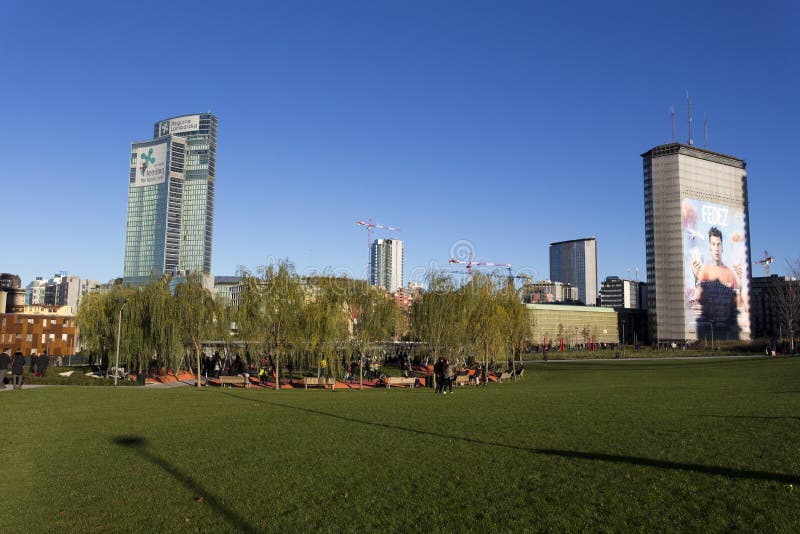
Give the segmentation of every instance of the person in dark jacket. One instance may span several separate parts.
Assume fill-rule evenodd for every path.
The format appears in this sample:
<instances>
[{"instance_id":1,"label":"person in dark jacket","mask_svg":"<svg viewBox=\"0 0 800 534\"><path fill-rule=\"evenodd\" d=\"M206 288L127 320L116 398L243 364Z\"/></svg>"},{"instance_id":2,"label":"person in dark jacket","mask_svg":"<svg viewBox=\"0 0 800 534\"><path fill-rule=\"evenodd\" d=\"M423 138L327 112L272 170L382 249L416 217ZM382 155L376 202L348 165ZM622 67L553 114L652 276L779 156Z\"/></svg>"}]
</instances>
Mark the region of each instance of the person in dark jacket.
<instances>
[{"instance_id":1,"label":"person in dark jacket","mask_svg":"<svg viewBox=\"0 0 800 534\"><path fill-rule=\"evenodd\" d=\"M34 375L36 372L37 356L33 353L30 358L30 364L29 371L31 375Z\"/></svg>"},{"instance_id":2,"label":"person in dark jacket","mask_svg":"<svg viewBox=\"0 0 800 534\"><path fill-rule=\"evenodd\" d=\"M11 363L12 369L12 373L13 389L21 389L23 380L23 376L25 363L25 359L20 351L16 351L12 359Z\"/></svg>"},{"instance_id":3,"label":"person in dark jacket","mask_svg":"<svg viewBox=\"0 0 800 534\"><path fill-rule=\"evenodd\" d=\"M10 357L5 350L0 354L0 389L5 389L5 377L8 367L10 363Z\"/></svg>"},{"instance_id":4,"label":"person in dark jacket","mask_svg":"<svg viewBox=\"0 0 800 534\"><path fill-rule=\"evenodd\" d=\"M444 360L441 356L434 365L434 373L436 384L435 393L442 393L444 390L444 375L445 365Z\"/></svg>"},{"instance_id":5,"label":"person in dark jacket","mask_svg":"<svg viewBox=\"0 0 800 534\"><path fill-rule=\"evenodd\" d=\"M37 376L42 377L46 376L47 369L49 365L49 357L46 351L37 359Z\"/></svg>"}]
</instances>

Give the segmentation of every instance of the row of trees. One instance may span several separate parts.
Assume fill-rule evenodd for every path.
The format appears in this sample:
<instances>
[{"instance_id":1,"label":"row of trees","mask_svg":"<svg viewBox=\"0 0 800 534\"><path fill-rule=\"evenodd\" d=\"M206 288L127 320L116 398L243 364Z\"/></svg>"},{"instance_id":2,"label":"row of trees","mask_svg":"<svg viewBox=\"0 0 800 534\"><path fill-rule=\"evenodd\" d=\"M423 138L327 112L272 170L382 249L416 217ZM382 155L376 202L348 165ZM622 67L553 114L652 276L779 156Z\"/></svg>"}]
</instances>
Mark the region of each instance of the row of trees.
<instances>
[{"instance_id":1,"label":"row of trees","mask_svg":"<svg viewBox=\"0 0 800 534\"><path fill-rule=\"evenodd\" d=\"M510 357L519 357L529 336L530 329L525 309L514 286L503 278L497 279L481 273L474 273L467 285L457 286L447 272L432 272L428 278L428 291L413 303L411 311L411 338L426 343L434 357L458 358L463 361L470 357L485 361Z\"/></svg>"},{"instance_id":2,"label":"row of trees","mask_svg":"<svg viewBox=\"0 0 800 534\"><path fill-rule=\"evenodd\" d=\"M140 288L119 286L108 292L90 294L84 299L77 318L83 350L105 362L113 360L116 347L119 313L122 308L120 356L129 369L141 372L152 366L171 369L200 368L204 342L247 342L247 354L253 360L260 351L268 355L280 370L288 361L296 368L313 368L354 356L371 356L381 343L398 338L403 324L401 311L392 297L364 281L332 276L300 277L287 260L252 272L243 271L239 305L234 308L221 306L203 286L201 277L191 276L178 284L166 276ZM458 287L445 271L429 274L429 288L413 304L410 312L411 326L408 339L419 342L426 353L465 360L468 356L479 360L500 359L521 352L528 331L525 310L512 285L495 282L491 277L476 273L468 284ZM338 373L338 366L330 365L329 372Z\"/></svg>"}]
</instances>

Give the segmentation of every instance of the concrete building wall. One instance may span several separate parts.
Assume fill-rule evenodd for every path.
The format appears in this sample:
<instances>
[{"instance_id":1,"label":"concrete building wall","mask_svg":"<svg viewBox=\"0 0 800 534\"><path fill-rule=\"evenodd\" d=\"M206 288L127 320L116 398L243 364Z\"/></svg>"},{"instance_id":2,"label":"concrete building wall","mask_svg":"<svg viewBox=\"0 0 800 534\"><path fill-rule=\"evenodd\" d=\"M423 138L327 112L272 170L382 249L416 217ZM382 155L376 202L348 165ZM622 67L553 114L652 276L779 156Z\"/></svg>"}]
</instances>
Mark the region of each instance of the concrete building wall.
<instances>
[{"instance_id":1,"label":"concrete building wall","mask_svg":"<svg viewBox=\"0 0 800 534\"><path fill-rule=\"evenodd\" d=\"M657 147L642 155L643 161L645 204L645 228L647 263L648 301L652 339L664 341L692 341L698 339L698 332L690 316L691 308L687 303L687 287L695 285L687 280L687 266L684 230L684 200L689 200L727 206L742 211L745 215L744 239L749 248L749 224L747 220L747 189L745 165L742 160L686 145L671 144ZM749 321L742 320L740 339L749 339ZM749 250L742 283L746 289L749 284ZM749 307L746 303L741 313L749 315ZM706 238L699 234L698 244Z\"/></svg>"}]
</instances>

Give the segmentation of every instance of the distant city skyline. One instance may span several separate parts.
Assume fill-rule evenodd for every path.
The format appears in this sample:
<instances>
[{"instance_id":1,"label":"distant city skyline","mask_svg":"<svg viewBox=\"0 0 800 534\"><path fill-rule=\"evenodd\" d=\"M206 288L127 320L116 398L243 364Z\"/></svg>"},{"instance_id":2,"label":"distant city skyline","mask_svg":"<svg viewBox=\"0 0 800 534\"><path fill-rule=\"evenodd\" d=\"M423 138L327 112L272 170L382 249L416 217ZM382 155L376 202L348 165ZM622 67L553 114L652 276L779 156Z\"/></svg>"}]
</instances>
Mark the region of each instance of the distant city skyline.
<instances>
[{"instance_id":1,"label":"distant city skyline","mask_svg":"<svg viewBox=\"0 0 800 534\"><path fill-rule=\"evenodd\" d=\"M672 140L671 105L676 114L676 141L688 142L686 94L691 93L695 146L704 146L703 117L708 117L709 150L735 155L747 162L752 261L767 251L776 258L771 272L784 275L787 261L800 257L800 245L790 216L800 195L800 182L792 175L800 107L796 94L800 73L793 51L800 48L795 25L800 9L795 2L708 4L684 1L669 5L599 4L538 5L530 2L343 2L215 4L213 11L145 1L136 5L153 15L143 25L129 19L126 5L14 1L5 7L0 34L7 83L0 88L6 107L0 137L4 199L2 214L13 231L6 233L1 270L19 275L24 283L62 271L103 282L123 275L129 143L150 137L154 120L211 110L220 120L215 208L211 273L226 276L288 257L300 273L329 272L367 278L364 234L353 223L361 217L403 229L395 235L376 230L373 237L404 240L406 281L421 281L429 268L450 270L450 251L458 242L471 242L475 261L508 263L537 279L548 278L548 243L590 235L598 239L598 278L638 271L643 281L646 268L641 153ZM190 41L174 45L187 55L192 32L212 31L215 42L187 61L162 59L178 27ZM80 33L64 20L81 20ZM754 277L764 274L759 265L751 266Z\"/></svg>"}]
</instances>

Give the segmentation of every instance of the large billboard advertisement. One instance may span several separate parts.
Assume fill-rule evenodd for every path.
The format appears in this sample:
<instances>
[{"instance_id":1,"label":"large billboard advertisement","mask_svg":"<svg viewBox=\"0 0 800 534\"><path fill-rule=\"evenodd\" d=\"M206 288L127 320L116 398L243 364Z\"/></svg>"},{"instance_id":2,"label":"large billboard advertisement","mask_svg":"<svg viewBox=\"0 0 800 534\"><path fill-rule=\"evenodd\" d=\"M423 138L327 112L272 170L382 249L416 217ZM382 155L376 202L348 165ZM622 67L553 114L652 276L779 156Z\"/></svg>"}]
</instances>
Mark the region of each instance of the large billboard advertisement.
<instances>
[{"instance_id":1,"label":"large billboard advertisement","mask_svg":"<svg viewBox=\"0 0 800 534\"><path fill-rule=\"evenodd\" d=\"M748 246L744 212L739 208L685 197L682 201L683 255L684 277L685 312L687 331L696 332L698 340L729 339L750 339L749 303Z\"/></svg>"},{"instance_id":2,"label":"large billboard advertisement","mask_svg":"<svg viewBox=\"0 0 800 534\"><path fill-rule=\"evenodd\" d=\"M200 124L200 115L192 115L188 116L183 116L168 120L162 121L159 123L158 132L158 137L189 131L194 131L199 130Z\"/></svg>"},{"instance_id":3,"label":"large billboard advertisement","mask_svg":"<svg viewBox=\"0 0 800 534\"><path fill-rule=\"evenodd\" d=\"M151 185L160 184L165 181L167 169L167 142L164 141L158 144L145 147L139 147L132 152L131 165L136 168L135 180L133 185L137 187Z\"/></svg>"}]
</instances>

